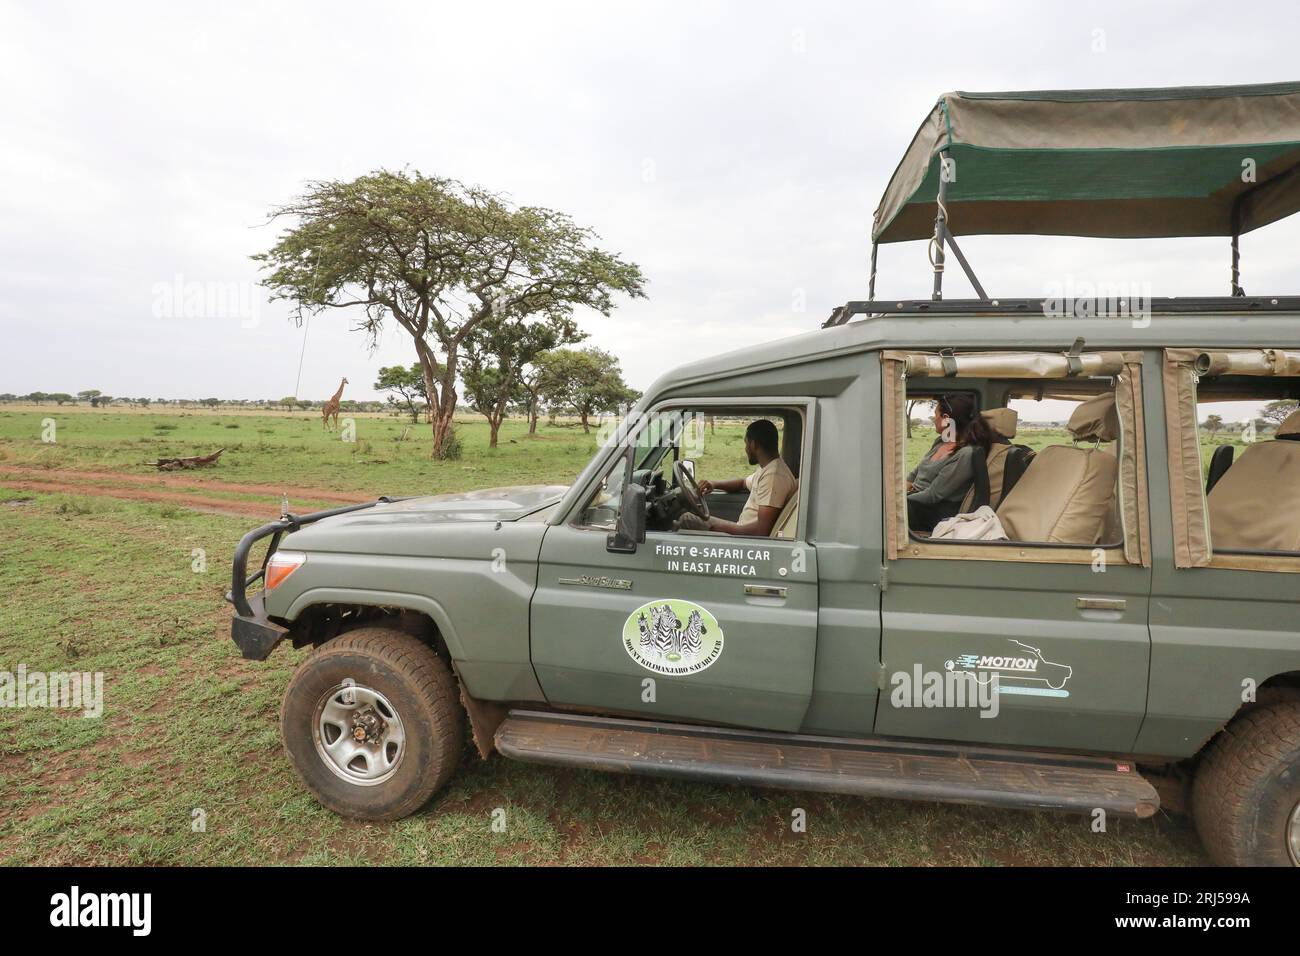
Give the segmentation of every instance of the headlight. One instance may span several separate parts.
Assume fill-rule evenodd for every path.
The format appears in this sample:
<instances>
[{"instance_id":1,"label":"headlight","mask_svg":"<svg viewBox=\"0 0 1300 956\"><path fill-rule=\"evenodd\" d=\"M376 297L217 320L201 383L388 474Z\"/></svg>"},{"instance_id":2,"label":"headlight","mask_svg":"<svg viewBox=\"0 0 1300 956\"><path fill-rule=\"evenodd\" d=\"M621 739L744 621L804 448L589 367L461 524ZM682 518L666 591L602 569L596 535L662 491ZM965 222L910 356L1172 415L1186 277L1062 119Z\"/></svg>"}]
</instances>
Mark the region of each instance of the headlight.
<instances>
[{"instance_id":1,"label":"headlight","mask_svg":"<svg viewBox=\"0 0 1300 956\"><path fill-rule=\"evenodd\" d=\"M269 592L273 589L294 571L303 565L306 559L306 555L299 552L276 551L271 556L266 566L265 581L265 590Z\"/></svg>"}]
</instances>

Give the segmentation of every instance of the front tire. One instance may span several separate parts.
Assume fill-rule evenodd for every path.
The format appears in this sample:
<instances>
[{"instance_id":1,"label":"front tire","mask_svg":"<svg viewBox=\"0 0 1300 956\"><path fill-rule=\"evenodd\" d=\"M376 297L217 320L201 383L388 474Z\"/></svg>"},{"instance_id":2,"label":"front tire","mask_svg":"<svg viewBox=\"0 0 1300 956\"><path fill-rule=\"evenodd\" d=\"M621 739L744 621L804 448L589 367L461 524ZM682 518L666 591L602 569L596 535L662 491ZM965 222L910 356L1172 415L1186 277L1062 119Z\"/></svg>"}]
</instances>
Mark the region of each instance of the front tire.
<instances>
[{"instance_id":1,"label":"front tire","mask_svg":"<svg viewBox=\"0 0 1300 956\"><path fill-rule=\"evenodd\" d=\"M1211 858L1219 865L1252 866L1300 866L1300 700L1283 696L1254 705L1234 718L1209 746L1193 780L1192 809L1198 833Z\"/></svg>"},{"instance_id":2,"label":"front tire","mask_svg":"<svg viewBox=\"0 0 1300 956\"><path fill-rule=\"evenodd\" d=\"M454 679L446 663L428 645L408 633L389 627L365 627L350 631L322 646L301 664L286 689L281 710L281 738L300 779L321 804L341 815L372 821L395 821L418 810L451 778L463 753L464 719Z\"/></svg>"}]
</instances>

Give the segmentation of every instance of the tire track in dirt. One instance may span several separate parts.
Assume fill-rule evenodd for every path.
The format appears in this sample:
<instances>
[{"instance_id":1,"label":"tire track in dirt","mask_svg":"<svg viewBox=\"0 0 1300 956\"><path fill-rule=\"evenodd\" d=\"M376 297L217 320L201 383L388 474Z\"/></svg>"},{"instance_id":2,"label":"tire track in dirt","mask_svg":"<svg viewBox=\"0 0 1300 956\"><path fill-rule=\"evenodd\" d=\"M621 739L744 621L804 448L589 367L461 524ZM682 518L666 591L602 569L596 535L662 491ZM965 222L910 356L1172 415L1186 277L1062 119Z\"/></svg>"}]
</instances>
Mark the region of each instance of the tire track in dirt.
<instances>
[{"instance_id":1,"label":"tire track in dirt","mask_svg":"<svg viewBox=\"0 0 1300 956\"><path fill-rule=\"evenodd\" d=\"M46 482L0 479L0 488L37 493L61 493L97 497L105 497L128 501L175 505L197 511L226 516L272 520L279 516L279 508L275 505L227 501L196 495L190 495L140 488L116 488L97 485L50 481Z\"/></svg>"},{"instance_id":2,"label":"tire track in dirt","mask_svg":"<svg viewBox=\"0 0 1300 956\"><path fill-rule=\"evenodd\" d=\"M120 486L138 486L162 489L182 489L188 492L213 491L237 494L264 495L278 504L282 495L287 493L292 501L299 500L337 504L352 504L370 500L365 492L350 493L296 486L239 483L217 480L196 479L182 473L137 474L112 471L92 471L76 469L48 469L0 462L0 474L16 473L31 481L51 480L76 484L97 482Z\"/></svg>"}]
</instances>

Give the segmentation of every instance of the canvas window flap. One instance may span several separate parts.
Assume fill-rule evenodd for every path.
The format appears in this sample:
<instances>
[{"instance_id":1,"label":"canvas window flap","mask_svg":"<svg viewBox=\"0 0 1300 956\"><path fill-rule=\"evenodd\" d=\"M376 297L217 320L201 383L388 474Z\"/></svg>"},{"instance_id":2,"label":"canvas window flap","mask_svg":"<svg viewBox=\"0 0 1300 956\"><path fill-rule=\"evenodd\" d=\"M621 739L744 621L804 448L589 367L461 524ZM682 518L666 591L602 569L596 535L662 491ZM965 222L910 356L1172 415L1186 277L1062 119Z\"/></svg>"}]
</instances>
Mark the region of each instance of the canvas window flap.
<instances>
[{"instance_id":1,"label":"canvas window flap","mask_svg":"<svg viewBox=\"0 0 1300 956\"><path fill-rule=\"evenodd\" d=\"M882 358L882 407L883 413L882 434L886 453L884 461L885 535L885 555L887 560L895 560L899 555L907 539L905 459L906 450L905 363L898 357L899 353L883 353Z\"/></svg>"},{"instance_id":2,"label":"canvas window flap","mask_svg":"<svg viewBox=\"0 0 1300 956\"><path fill-rule=\"evenodd\" d=\"M1076 373L1066 352L973 352L944 355L937 353L906 351L888 351L883 354L888 359L902 362L909 377L939 378L956 376L986 378L1028 378L1057 379L1120 374L1125 366L1125 352L1085 352L1078 355L1079 367Z\"/></svg>"},{"instance_id":3,"label":"canvas window flap","mask_svg":"<svg viewBox=\"0 0 1300 956\"><path fill-rule=\"evenodd\" d=\"M1197 375L1193 366L1202 351L1193 349L1166 349L1163 376L1174 545L1174 564L1178 568L1205 567L1211 560L1208 518L1203 491L1199 443L1196 420L1196 387Z\"/></svg>"},{"instance_id":4,"label":"canvas window flap","mask_svg":"<svg viewBox=\"0 0 1300 956\"><path fill-rule=\"evenodd\" d=\"M1124 533L1125 561L1148 568L1151 562L1149 532L1145 443L1145 424L1143 410L1140 353L1126 354L1125 367L1116 384L1116 408L1121 424L1119 494Z\"/></svg>"},{"instance_id":5,"label":"canvas window flap","mask_svg":"<svg viewBox=\"0 0 1300 956\"><path fill-rule=\"evenodd\" d=\"M1226 349L1199 351L1187 359L1196 373L1201 376L1233 375L1264 376L1300 376L1300 350L1269 348L1251 349ZM1185 355L1191 350L1178 350L1180 355Z\"/></svg>"}]
</instances>

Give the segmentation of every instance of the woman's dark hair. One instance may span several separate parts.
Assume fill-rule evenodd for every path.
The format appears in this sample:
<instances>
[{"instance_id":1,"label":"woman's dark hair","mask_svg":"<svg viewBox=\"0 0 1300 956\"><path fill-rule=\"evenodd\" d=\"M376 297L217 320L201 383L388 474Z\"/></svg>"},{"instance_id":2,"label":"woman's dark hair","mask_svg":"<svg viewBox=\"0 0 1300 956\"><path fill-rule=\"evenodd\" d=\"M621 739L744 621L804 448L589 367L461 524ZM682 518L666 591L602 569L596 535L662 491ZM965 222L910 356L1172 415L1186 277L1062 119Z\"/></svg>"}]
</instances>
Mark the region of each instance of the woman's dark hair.
<instances>
[{"instance_id":1,"label":"woman's dark hair","mask_svg":"<svg viewBox=\"0 0 1300 956\"><path fill-rule=\"evenodd\" d=\"M994 435L987 421L978 413L973 397L964 393L951 393L942 395L938 399L937 404L940 411L954 422L957 428L956 443L958 448L971 445L981 448L987 453L994 439Z\"/></svg>"}]
</instances>

